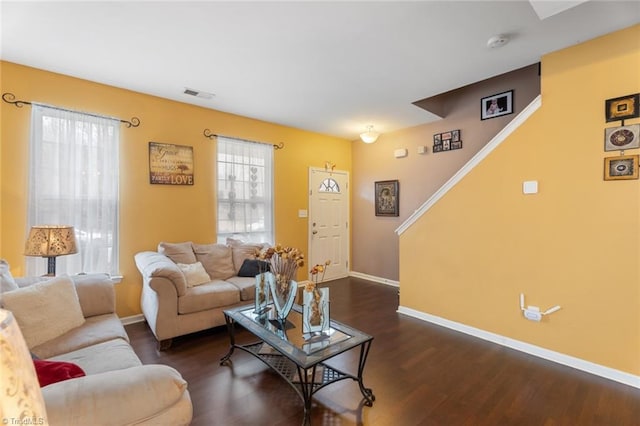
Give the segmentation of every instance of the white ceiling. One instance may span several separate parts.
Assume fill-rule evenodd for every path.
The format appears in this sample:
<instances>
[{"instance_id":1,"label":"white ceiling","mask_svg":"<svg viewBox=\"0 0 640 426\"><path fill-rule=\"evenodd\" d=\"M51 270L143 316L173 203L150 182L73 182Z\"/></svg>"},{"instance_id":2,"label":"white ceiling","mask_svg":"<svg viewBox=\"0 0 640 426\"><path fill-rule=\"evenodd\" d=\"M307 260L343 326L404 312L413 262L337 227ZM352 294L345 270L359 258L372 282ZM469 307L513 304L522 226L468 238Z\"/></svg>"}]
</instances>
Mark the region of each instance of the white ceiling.
<instances>
[{"instance_id":1,"label":"white ceiling","mask_svg":"<svg viewBox=\"0 0 640 426\"><path fill-rule=\"evenodd\" d=\"M411 2L353 1L286 1L112 2L53 2L1 1L1 59L187 103L353 140L369 124L384 133L429 122L437 118L411 103L540 61L542 55L640 22L639 1L515 1L415 1ZM511 41L500 49L489 49L485 43L494 34L509 34ZM212 99L201 99L183 94L185 87L215 94Z\"/></svg>"}]
</instances>

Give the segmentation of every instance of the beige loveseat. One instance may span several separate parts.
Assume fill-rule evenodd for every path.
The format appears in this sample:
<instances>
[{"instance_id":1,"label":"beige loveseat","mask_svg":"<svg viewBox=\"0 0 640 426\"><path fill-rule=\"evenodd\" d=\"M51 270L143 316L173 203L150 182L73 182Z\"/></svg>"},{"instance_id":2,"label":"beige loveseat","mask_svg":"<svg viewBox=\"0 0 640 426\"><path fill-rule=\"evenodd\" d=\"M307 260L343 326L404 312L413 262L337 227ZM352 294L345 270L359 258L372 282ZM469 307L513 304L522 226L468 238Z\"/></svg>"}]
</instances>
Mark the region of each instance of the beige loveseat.
<instances>
[{"instance_id":1,"label":"beige loveseat","mask_svg":"<svg viewBox=\"0 0 640 426\"><path fill-rule=\"evenodd\" d=\"M192 418L192 405L186 382L176 370L166 365L143 365L131 347L125 330L115 311L115 294L112 280L105 274L58 277L50 280L7 277L6 272L2 277L2 302L4 308L12 311L33 355L41 359L70 362L79 366L86 375L46 385L41 389L45 403L49 424L53 426L90 425L188 425ZM57 305L63 310L73 311L79 302L81 313L81 324L52 339L40 342L50 332L44 327L38 327L36 317L48 309L46 303L59 303L58 295L75 302L62 302ZM52 327L60 327L65 320L59 318L67 314L58 309L57 318L50 318L48 322ZM51 289L60 286L67 294L59 292L52 296ZM69 294L69 287L76 290Z\"/></svg>"},{"instance_id":2,"label":"beige loveseat","mask_svg":"<svg viewBox=\"0 0 640 426\"><path fill-rule=\"evenodd\" d=\"M161 242L156 251L146 251L135 254L135 262L142 276L141 308L145 318L159 343L159 349L166 349L170 347L172 338L225 324L223 311L231 307L252 303L255 297L255 276L241 273L246 268L245 260L254 261L256 251L264 248L263 244L246 244L236 240L229 239L226 244L198 244L190 242L176 243ZM200 263L205 272L203 280L194 279L190 267Z\"/></svg>"}]
</instances>

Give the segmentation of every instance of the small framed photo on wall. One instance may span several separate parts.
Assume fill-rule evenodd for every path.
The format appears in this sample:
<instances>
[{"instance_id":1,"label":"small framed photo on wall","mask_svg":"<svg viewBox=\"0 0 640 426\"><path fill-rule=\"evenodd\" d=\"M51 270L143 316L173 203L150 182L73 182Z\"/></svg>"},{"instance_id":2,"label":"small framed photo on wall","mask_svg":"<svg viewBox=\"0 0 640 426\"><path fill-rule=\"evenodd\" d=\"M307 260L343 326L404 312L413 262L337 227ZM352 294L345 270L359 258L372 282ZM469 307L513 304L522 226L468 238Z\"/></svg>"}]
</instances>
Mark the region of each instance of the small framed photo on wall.
<instances>
[{"instance_id":1,"label":"small framed photo on wall","mask_svg":"<svg viewBox=\"0 0 640 426\"><path fill-rule=\"evenodd\" d=\"M375 181L375 216L390 216L395 217L399 216L399 180L389 180L385 181Z\"/></svg>"},{"instance_id":2,"label":"small framed photo on wall","mask_svg":"<svg viewBox=\"0 0 640 426\"><path fill-rule=\"evenodd\" d=\"M631 180L640 178L638 168L640 155L632 155L628 156L606 157L604 164L604 180Z\"/></svg>"},{"instance_id":3,"label":"small framed photo on wall","mask_svg":"<svg viewBox=\"0 0 640 426\"><path fill-rule=\"evenodd\" d=\"M462 148L461 132L460 128L455 130L452 130L441 133L434 134L433 138L434 142L432 152L436 153L441 152L454 150Z\"/></svg>"},{"instance_id":4,"label":"small framed photo on wall","mask_svg":"<svg viewBox=\"0 0 640 426\"><path fill-rule=\"evenodd\" d=\"M606 122L622 120L633 118L640 117L640 93L637 93L616 98L608 99L605 102L605 112Z\"/></svg>"},{"instance_id":5,"label":"small framed photo on wall","mask_svg":"<svg viewBox=\"0 0 640 426\"><path fill-rule=\"evenodd\" d=\"M489 119L513 113L513 102L514 90L505 92L486 97L481 99L481 120Z\"/></svg>"}]
</instances>

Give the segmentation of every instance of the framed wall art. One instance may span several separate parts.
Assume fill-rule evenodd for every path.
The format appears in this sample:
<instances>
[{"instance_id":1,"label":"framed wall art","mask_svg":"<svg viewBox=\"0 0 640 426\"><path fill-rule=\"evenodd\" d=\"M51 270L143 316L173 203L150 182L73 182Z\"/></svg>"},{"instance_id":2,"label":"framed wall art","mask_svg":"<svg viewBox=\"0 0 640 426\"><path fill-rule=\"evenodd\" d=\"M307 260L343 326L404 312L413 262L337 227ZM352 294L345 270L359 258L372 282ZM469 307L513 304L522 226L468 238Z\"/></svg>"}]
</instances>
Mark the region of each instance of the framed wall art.
<instances>
[{"instance_id":1,"label":"framed wall art","mask_svg":"<svg viewBox=\"0 0 640 426\"><path fill-rule=\"evenodd\" d=\"M193 146L187 146L153 142L149 142L149 160L150 182L152 184L185 185L194 185L193 162Z\"/></svg>"},{"instance_id":2,"label":"framed wall art","mask_svg":"<svg viewBox=\"0 0 640 426\"><path fill-rule=\"evenodd\" d=\"M633 118L640 117L640 93L637 93L616 98L609 99L605 101L605 112L606 122L622 120Z\"/></svg>"},{"instance_id":3,"label":"framed wall art","mask_svg":"<svg viewBox=\"0 0 640 426\"><path fill-rule=\"evenodd\" d=\"M399 180L389 180L385 181L375 181L375 216L391 216L395 217L399 216Z\"/></svg>"},{"instance_id":4,"label":"framed wall art","mask_svg":"<svg viewBox=\"0 0 640 426\"><path fill-rule=\"evenodd\" d=\"M513 113L513 103L514 91L510 90L505 92L486 97L481 99L481 120L489 119Z\"/></svg>"},{"instance_id":5,"label":"framed wall art","mask_svg":"<svg viewBox=\"0 0 640 426\"><path fill-rule=\"evenodd\" d=\"M605 138L604 142L605 151L610 151L640 148L640 124L609 128L605 128Z\"/></svg>"},{"instance_id":6,"label":"framed wall art","mask_svg":"<svg viewBox=\"0 0 640 426\"><path fill-rule=\"evenodd\" d=\"M631 156L625 156L609 157L605 158L604 167L604 180L627 180L638 179L639 177L638 167L640 155L633 155Z\"/></svg>"},{"instance_id":7,"label":"framed wall art","mask_svg":"<svg viewBox=\"0 0 640 426\"><path fill-rule=\"evenodd\" d=\"M461 131L457 129L441 133L434 134L433 139L434 143L433 146L433 152L435 153L453 150L462 148Z\"/></svg>"}]
</instances>

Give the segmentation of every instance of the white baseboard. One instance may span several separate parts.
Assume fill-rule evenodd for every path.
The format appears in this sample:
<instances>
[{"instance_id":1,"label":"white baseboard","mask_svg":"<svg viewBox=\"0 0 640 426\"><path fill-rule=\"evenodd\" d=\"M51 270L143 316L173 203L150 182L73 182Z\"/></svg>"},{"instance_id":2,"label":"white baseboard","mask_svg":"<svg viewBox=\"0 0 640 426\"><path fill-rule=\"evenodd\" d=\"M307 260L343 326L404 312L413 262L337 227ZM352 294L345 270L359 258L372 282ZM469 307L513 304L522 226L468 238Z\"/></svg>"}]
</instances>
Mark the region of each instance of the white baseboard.
<instances>
[{"instance_id":1,"label":"white baseboard","mask_svg":"<svg viewBox=\"0 0 640 426\"><path fill-rule=\"evenodd\" d=\"M127 325L146 321L143 314L136 314L138 315L129 316L121 318L120 319L123 325Z\"/></svg>"},{"instance_id":2,"label":"white baseboard","mask_svg":"<svg viewBox=\"0 0 640 426\"><path fill-rule=\"evenodd\" d=\"M396 281L384 278L374 276L354 271L350 271L349 276L363 279L396 287L399 287L399 281Z\"/></svg>"},{"instance_id":3,"label":"white baseboard","mask_svg":"<svg viewBox=\"0 0 640 426\"><path fill-rule=\"evenodd\" d=\"M463 333L507 347L567 366L614 381L640 389L640 376L635 375L567 355L493 333L459 323L436 316L411 309L400 305L397 312Z\"/></svg>"}]
</instances>

